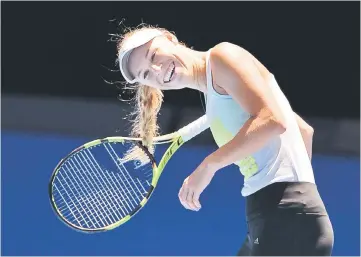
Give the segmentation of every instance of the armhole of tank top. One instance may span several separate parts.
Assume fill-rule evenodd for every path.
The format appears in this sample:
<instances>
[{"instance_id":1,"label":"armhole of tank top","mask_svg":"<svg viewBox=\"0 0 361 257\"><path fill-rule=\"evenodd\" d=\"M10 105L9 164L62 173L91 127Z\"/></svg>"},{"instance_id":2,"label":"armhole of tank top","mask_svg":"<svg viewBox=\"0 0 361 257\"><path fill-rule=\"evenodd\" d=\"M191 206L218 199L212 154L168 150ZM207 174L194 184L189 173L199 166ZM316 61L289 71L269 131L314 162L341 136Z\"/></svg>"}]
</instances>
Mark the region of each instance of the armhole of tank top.
<instances>
[{"instance_id":1,"label":"armhole of tank top","mask_svg":"<svg viewBox=\"0 0 361 257\"><path fill-rule=\"evenodd\" d=\"M231 98L231 96L229 95L221 94L217 92L214 88L213 84L212 71L210 59L210 55L212 48L208 50L206 60L206 68L207 86L207 91L212 94L218 97L225 98Z\"/></svg>"}]
</instances>

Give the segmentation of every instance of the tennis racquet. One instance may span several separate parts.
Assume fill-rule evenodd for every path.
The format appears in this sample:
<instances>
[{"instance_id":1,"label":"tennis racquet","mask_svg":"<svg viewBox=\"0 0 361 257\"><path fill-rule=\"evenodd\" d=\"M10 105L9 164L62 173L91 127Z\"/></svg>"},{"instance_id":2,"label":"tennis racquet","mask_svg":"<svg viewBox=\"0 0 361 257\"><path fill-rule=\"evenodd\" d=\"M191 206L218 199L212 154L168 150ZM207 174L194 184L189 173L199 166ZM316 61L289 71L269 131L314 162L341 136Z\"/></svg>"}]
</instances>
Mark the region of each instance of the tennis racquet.
<instances>
[{"instance_id":1,"label":"tennis racquet","mask_svg":"<svg viewBox=\"0 0 361 257\"><path fill-rule=\"evenodd\" d=\"M206 114L195 121L173 133L154 138L154 144L170 144L159 162L156 162L154 156L141 143L141 138L123 137L109 137L89 142L75 149L59 162L52 173L49 184L49 195L51 204L57 216L66 224L76 230L89 233L93 232L108 231L113 229L128 221L143 208L151 196L166 165L175 152L186 142L209 127ZM123 158L132 147L137 147L137 155L130 159Z\"/></svg>"}]
</instances>

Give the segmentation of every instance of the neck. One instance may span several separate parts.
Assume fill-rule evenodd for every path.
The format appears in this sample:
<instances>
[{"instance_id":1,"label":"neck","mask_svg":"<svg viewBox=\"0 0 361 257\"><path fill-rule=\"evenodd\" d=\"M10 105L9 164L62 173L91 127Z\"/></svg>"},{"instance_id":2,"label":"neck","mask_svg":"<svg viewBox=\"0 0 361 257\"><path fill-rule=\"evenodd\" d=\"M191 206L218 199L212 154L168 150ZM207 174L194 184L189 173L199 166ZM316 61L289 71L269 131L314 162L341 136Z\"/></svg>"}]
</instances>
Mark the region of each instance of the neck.
<instances>
[{"instance_id":1,"label":"neck","mask_svg":"<svg viewBox=\"0 0 361 257\"><path fill-rule=\"evenodd\" d=\"M201 56L199 60L198 58L198 62L193 65L193 71L194 83L198 90L202 91L202 92L206 93L207 89L206 67L206 53L202 53L202 58Z\"/></svg>"},{"instance_id":2,"label":"neck","mask_svg":"<svg viewBox=\"0 0 361 257\"><path fill-rule=\"evenodd\" d=\"M206 93L207 89L206 66L206 58L207 52L196 51L188 48L187 51L189 51L189 55L191 59L192 66L190 67L192 74L192 83L187 87Z\"/></svg>"}]
</instances>

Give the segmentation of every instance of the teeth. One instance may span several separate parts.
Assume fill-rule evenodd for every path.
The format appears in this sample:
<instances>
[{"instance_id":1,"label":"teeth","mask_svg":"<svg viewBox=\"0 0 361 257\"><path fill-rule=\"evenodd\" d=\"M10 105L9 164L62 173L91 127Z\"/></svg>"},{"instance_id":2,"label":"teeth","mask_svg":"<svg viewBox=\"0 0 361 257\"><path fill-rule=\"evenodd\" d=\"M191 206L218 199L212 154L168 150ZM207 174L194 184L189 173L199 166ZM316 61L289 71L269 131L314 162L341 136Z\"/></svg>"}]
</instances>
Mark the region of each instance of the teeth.
<instances>
[{"instance_id":1,"label":"teeth","mask_svg":"<svg viewBox=\"0 0 361 257\"><path fill-rule=\"evenodd\" d=\"M168 82L169 82L171 77L172 71L173 71L175 67L173 63L169 66L169 68L165 76L165 81Z\"/></svg>"}]
</instances>

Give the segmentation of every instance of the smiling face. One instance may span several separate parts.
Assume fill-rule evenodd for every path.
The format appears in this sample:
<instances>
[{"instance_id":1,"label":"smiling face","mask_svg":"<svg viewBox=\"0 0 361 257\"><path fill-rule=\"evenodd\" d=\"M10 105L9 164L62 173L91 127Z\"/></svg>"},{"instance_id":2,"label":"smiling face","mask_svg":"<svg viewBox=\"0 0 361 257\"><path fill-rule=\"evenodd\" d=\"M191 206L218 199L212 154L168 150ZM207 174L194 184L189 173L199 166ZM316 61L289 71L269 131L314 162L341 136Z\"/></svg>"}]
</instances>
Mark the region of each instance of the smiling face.
<instances>
[{"instance_id":1,"label":"smiling face","mask_svg":"<svg viewBox=\"0 0 361 257\"><path fill-rule=\"evenodd\" d=\"M133 50L128 59L128 70L136 79L139 83L164 90L181 89L192 83L192 69L188 69L192 66L185 64L189 61L182 51L182 48L172 34L166 34L161 36L156 37L147 43Z\"/></svg>"}]
</instances>

